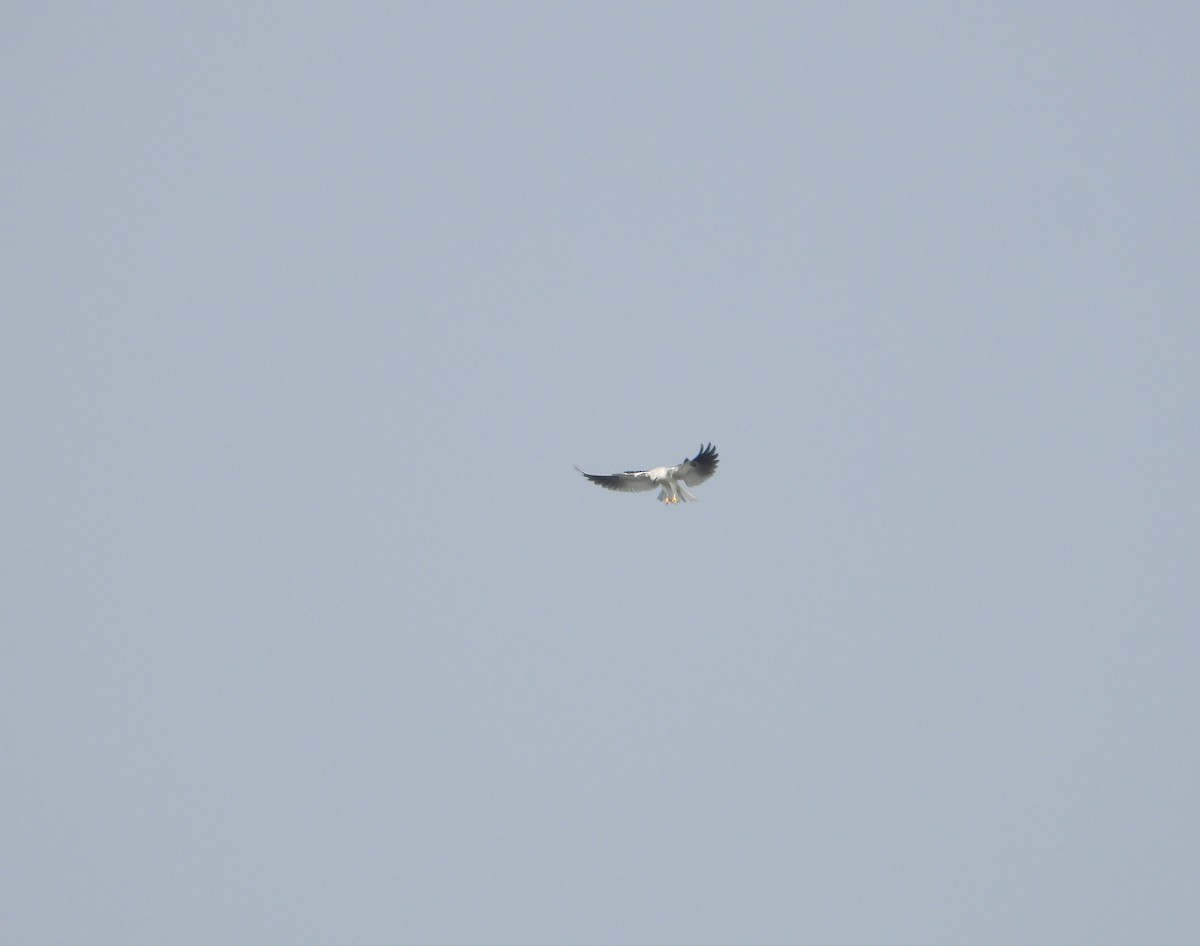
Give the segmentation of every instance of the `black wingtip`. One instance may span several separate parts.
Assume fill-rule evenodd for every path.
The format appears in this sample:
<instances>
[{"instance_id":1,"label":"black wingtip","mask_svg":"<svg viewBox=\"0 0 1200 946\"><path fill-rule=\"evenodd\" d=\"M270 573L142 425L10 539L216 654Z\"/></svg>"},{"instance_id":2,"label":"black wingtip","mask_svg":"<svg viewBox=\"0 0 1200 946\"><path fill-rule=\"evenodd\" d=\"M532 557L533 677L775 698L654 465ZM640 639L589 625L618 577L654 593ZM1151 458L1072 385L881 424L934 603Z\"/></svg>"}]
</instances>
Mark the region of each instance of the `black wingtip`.
<instances>
[{"instance_id":1,"label":"black wingtip","mask_svg":"<svg viewBox=\"0 0 1200 946\"><path fill-rule=\"evenodd\" d=\"M691 462L695 468L706 476L711 476L715 471L719 462L718 454L715 447L712 443L702 444L700 450L694 458L686 462Z\"/></svg>"}]
</instances>

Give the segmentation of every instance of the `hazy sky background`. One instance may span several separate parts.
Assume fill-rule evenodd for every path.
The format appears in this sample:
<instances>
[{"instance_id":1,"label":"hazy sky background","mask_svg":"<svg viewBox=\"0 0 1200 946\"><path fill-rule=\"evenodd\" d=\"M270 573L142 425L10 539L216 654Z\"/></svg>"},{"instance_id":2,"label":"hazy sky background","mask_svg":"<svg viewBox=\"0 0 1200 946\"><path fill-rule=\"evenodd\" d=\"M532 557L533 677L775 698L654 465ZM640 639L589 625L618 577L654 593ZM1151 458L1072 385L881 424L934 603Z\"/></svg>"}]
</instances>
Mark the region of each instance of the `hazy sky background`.
<instances>
[{"instance_id":1,"label":"hazy sky background","mask_svg":"<svg viewBox=\"0 0 1200 946\"><path fill-rule=\"evenodd\" d=\"M17 944L1023 944L1200 942L1200 489L1200 9L1194 3L818 4L84 4L16 3L0 30L4 576L2 942ZM675 463L711 439L722 466L687 507L599 490L576 475Z\"/></svg>"}]
</instances>

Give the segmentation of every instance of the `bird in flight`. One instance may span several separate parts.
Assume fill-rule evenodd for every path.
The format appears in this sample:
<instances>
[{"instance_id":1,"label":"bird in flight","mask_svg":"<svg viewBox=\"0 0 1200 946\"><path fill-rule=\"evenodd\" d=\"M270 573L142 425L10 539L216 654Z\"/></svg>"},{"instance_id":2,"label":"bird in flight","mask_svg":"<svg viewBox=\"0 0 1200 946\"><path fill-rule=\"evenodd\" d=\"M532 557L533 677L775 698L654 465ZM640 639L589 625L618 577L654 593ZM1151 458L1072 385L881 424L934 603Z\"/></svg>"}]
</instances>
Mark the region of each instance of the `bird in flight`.
<instances>
[{"instance_id":1,"label":"bird in flight","mask_svg":"<svg viewBox=\"0 0 1200 946\"><path fill-rule=\"evenodd\" d=\"M659 488L657 499L666 504L672 504L697 500L684 486L696 486L706 481L715 473L718 463L718 455L714 445L702 445L698 454L692 459L686 459L676 466L655 468L650 470L608 474L591 474L574 467L590 481L611 490L626 492L643 492Z\"/></svg>"}]
</instances>

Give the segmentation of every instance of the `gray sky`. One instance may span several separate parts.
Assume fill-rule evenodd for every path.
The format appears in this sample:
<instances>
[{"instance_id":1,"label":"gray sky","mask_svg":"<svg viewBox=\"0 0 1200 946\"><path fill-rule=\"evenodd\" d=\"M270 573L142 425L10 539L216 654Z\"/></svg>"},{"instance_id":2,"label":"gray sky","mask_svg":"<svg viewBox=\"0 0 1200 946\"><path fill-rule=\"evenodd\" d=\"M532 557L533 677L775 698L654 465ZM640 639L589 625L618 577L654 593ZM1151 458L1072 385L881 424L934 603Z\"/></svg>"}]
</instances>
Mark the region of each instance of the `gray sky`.
<instances>
[{"instance_id":1,"label":"gray sky","mask_svg":"<svg viewBox=\"0 0 1200 946\"><path fill-rule=\"evenodd\" d=\"M1194 3L1008 4L382 4L20 4L5 15L1 55L4 549L2 942L29 944L297 943L888 944L1195 943L1199 935L1200 447L1200 15ZM722 468L687 507L598 490L576 475L677 462L711 439Z\"/></svg>"}]
</instances>

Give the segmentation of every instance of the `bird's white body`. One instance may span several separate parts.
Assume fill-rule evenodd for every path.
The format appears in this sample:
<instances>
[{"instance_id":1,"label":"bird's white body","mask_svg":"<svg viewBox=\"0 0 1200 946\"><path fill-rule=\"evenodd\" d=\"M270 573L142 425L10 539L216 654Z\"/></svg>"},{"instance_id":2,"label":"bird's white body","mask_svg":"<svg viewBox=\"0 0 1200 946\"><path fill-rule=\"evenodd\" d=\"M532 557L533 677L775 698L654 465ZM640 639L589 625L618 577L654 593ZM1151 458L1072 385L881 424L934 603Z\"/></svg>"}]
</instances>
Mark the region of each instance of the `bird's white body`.
<instances>
[{"instance_id":1,"label":"bird's white body","mask_svg":"<svg viewBox=\"0 0 1200 946\"><path fill-rule=\"evenodd\" d=\"M696 497L683 487L683 479L678 474L681 467L659 467L646 472L646 476L654 483L660 486L660 492L656 498L660 501L667 503L674 503L690 501L696 501Z\"/></svg>"}]
</instances>

